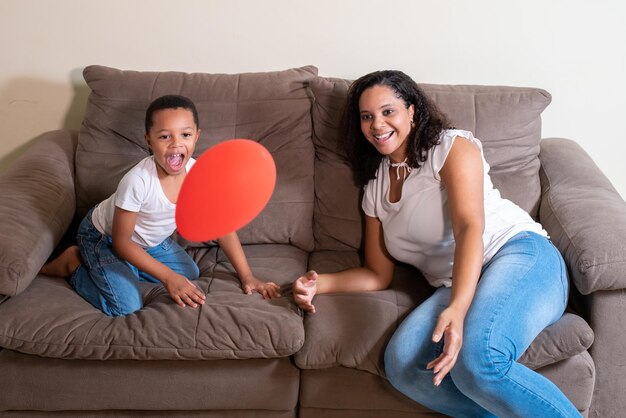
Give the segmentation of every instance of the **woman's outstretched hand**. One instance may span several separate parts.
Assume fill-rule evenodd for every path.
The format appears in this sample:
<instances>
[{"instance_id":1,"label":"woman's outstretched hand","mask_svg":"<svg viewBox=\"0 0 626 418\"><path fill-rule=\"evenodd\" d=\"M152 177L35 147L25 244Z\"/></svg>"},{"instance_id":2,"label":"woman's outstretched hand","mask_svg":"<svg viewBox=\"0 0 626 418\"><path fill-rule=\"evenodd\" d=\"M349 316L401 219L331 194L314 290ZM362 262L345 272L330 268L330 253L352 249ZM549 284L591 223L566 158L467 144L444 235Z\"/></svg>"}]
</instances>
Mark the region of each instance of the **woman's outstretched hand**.
<instances>
[{"instance_id":1,"label":"woman's outstretched hand","mask_svg":"<svg viewBox=\"0 0 626 418\"><path fill-rule=\"evenodd\" d=\"M440 315L436 326L432 336L432 341L436 343L440 342L443 337L444 341L444 348L442 354L432 361L427 364L426 369L433 369L434 376L433 381L435 386L439 386L441 382L454 366L457 360L459 352L462 346L462 343L464 315L456 311L448 306Z\"/></svg>"},{"instance_id":2,"label":"woman's outstretched hand","mask_svg":"<svg viewBox=\"0 0 626 418\"><path fill-rule=\"evenodd\" d=\"M300 277L292 284L294 300L297 305L306 312L315 313L315 306L311 303L317 291L317 280L318 276L315 271L310 271Z\"/></svg>"}]
</instances>

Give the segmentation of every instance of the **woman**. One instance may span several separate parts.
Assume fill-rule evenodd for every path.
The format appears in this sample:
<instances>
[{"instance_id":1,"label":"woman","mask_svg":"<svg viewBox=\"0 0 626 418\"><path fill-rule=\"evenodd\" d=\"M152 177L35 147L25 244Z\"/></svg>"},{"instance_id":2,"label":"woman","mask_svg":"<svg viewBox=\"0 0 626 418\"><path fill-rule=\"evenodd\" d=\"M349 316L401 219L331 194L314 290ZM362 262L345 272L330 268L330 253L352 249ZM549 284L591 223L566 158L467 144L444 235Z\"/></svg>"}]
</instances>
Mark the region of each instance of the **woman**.
<instances>
[{"instance_id":1,"label":"woman","mask_svg":"<svg viewBox=\"0 0 626 418\"><path fill-rule=\"evenodd\" d=\"M410 78L400 71L381 71L366 75L353 83L348 94L342 129L348 155L359 180L365 187L362 206L366 215L364 266L330 274L307 273L294 282L294 298L301 308L314 314L313 296L320 293L379 290L388 287L393 277L394 259L416 266L437 291L408 316L392 337L385 352L385 370L390 381L397 389L421 404L451 416L509 417L516 416L569 417L581 415L553 383L516 361L542 329L559 319L565 308L568 292L567 274L562 257L547 238L547 233L523 210L501 196L491 183L481 144L470 132L450 129L446 119Z\"/></svg>"}]
</instances>

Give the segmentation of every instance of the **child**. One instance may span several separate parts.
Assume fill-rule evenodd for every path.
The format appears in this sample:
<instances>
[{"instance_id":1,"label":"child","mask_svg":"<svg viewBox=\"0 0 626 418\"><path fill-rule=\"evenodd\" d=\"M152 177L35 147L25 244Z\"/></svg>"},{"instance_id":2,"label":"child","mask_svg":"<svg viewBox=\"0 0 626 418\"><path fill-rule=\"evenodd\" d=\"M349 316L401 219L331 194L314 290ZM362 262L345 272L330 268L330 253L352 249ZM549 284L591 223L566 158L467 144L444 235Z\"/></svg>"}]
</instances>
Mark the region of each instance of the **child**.
<instances>
[{"instance_id":1,"label":"child","mask_svg":"<svg viewBox=\"0 0 626 418\"><path fill-rule=\"evenodd\" d=\"M192 156L200 133L197 110L192 101L183 96L167 95L154 100L147 109L145 124L145 138L152 153L137 164L122 178L115 193L89 211L80 225L77 235L78 245L66 249L59 257L43 266L40 273L70 278L69 283L82 297L109 316L123 316L141 309L142 302L138 281L162 283L174 301L182 307L203 305L207 297L190 281L199 278L199 269L189 255L169 237L175 230L175 211L177 198L184 178L195 162ZM217 240L239 275L244 292L249 295L254 289L266 298L279 297L277 284L261 282L252 274L237 235L233 232Z\"/></svg>"}]
</instances>

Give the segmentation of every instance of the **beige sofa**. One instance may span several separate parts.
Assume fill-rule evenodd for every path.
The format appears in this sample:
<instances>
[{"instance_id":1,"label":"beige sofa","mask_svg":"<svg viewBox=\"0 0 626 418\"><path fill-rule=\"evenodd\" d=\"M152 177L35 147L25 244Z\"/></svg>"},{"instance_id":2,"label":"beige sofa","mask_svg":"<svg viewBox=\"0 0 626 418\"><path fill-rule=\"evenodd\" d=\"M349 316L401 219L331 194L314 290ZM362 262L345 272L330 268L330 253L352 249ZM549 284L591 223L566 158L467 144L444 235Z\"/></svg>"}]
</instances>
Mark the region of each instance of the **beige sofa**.
<instances>
[{"instance_id":1,"label":"beige sofa","mask_svg":"<svg viewBox=\"0 0 626 418\"><path fill-rule=\"evenodd\" d=\"M83 71L90 93L81 132L54 131L45 134L0 177L0 300L0 416L63 415L89 416L340 417L404 417L434 414L398 393L385 380L381 358L386 342L405 314L433 291L415 269L399 264L391 288L378 292L316 297L317 314L303 316L290 298L290 282L307 270L332 271L358 264L362 224L360 194L338 149L338 124L349 80L319 77L314 66L283 71L227 75L123 71L92 65ZM198 106L202 133L195 156L217 143L232 138L252 138L271 151L277 166L277 186L267 208L239 233L253 271L259 277L282 284L284 297L268 301L242 293L232 267L215 243L182 242L201 268L200 286L208 300L201 309L178 308L160 285L143 285L144 309L126 317L108 318L79 297L64 280L36 274L48 257L71 241L77 221L95 204L112 193L123 173L149 152L143 140L143 115L150 100L170 92L190 96ZM554 381L585 416L618 417L626 410L626 400L622 396L626 380L624 320L626 316L626 204L583 150L569 139L541 139L541 113L551 100L549 93L534 88L422 85L458 128L471 130L482 140L494 183L507 196L541 221L567 260L573 284L571 311L537 337L520 361Z\"/></svg>"}]
</instances>

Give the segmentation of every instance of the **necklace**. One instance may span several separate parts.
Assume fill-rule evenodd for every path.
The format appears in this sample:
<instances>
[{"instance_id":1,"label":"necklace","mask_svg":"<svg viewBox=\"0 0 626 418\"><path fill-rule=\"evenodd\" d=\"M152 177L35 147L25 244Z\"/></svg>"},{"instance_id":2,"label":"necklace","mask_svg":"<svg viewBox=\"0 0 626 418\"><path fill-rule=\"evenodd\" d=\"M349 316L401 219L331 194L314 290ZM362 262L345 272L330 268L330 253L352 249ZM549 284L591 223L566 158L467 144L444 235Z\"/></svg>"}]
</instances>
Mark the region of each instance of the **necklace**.
<instances>
[{"instance_id":1,"label":"necklace","mask_svg":"<svg viewBox=\"0 0 626 418\"><path fill-rule=\"evenodd\" d=\"M403 180L405 180L407 176L411 173L412 169L407 163L407 159L405 156L405 158L402 162L398 163L394 163L389 160L388 160L390 164L391 167L396 169L396 179L400 181L400 169L403 169Z\"/></svg>"}]
</instances>

